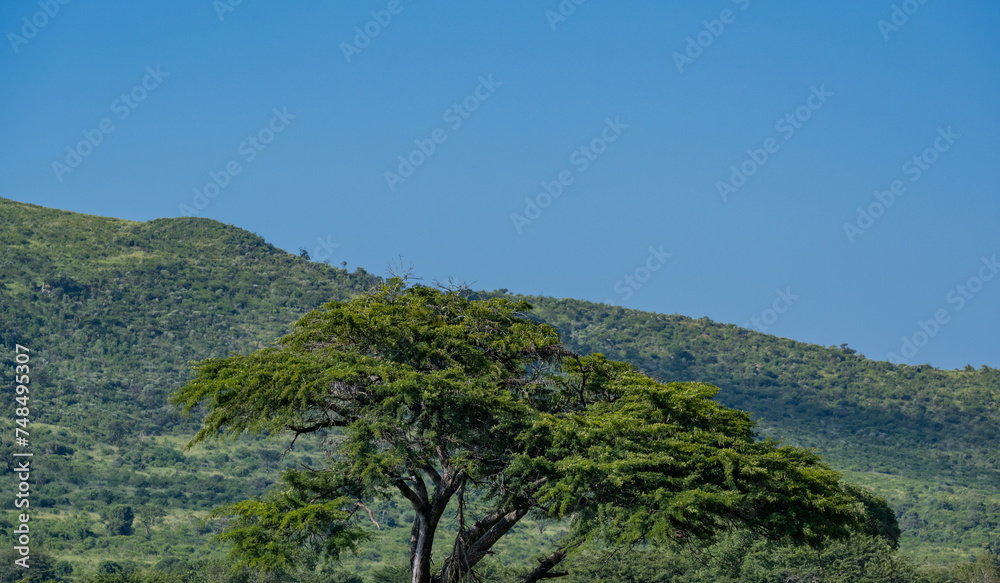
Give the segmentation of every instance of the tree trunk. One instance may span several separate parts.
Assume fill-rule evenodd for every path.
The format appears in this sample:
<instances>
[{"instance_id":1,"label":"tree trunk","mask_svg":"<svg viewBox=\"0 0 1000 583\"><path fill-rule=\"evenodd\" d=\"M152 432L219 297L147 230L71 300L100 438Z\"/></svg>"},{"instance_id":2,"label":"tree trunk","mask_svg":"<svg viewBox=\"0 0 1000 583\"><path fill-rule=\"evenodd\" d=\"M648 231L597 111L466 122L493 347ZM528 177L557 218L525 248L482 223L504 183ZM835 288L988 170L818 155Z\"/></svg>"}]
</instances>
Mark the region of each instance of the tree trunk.
<instances>
[{"instance_id":1,"label":"tree trunk","mask_svg":"<svg viewBox=\"0 0 1000 583\"><path fill-rule=\"evenodd\" d=\"M414 525L411 531L411 583L431 583L432 566L431 562L434 538L437 527L447 501L436 500L425 512L418 512L414 521Z\"/></svg>"},{"instance_id":2,"label":"tree trunk","mask_svg":"<svg viewBox=\"0 0 1000 583\"><path fill-rule=\"evenodd\" d=\"M417 551L420 540L421 527L422 519L421 515L418 511L415 515L411 529L410 549L409 553L411 573L415 573L415 564L418 552Z\"/></svg>"},{"instance_id":3,"label":"tree trunk","mask_svg":"<svg viewBox=\"0 0 1000 583\"><path fill-rule=\"evenodd\" d=\"M434 483L433 497L429 497L424 481L416 469L409 471L409 477L413 484L412 489L401 479L396 482L396 486L405 497L410 500L415 512L414 522L411 531L410 551L411 583L431 583L432 567L431 563L434 537L441 518L451 498L464 482L464 476L461 472L457 475L452 475L445 466L444 476L432 467L425 467L420 469L429 474Z\"/></svg>"},{"instance_id":4,"label":"tree trunk","mask_svg":"<svg viewBox=\"0 0 1000 583\"><path fill-rule=\"evenodd\" d=\"M430 583L431 579L431 555L433 544L434 529L429 526L427 520L423 517L419 517L415 520L416 528L416 540L411 542L411 572L412 574L411 583Z\"/></svg>"}]
</instances>

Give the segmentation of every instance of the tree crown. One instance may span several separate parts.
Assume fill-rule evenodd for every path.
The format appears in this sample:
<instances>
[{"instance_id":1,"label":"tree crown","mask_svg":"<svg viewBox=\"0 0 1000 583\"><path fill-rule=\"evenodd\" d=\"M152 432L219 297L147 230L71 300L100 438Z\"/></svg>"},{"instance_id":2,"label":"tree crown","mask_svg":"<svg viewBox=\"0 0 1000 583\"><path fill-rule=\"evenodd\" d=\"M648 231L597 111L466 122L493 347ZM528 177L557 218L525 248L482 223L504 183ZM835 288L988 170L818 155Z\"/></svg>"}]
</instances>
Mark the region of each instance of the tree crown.
<instances>
[{"instance_id":1,"label":"tree crown","mask_svg":"<svg viewBox=\"0 0 1000 583\"><path fill-rule=\"evenodd\" d=\"M331 302L303 317L275 346L250 354L201 361L195 379L177 391L172 400L187 411L207 403L204 426L191 443L212 437L260 432L322 435L332 440L326 467L286 471L283 491L217 511L238 517L224 536L236 542L236 555L259 564L281 564L305 547L332 557L367 535L347 521L371 500L396 494L408 499L415 511L410 550L414 581L458 582L528 512L573 519L572 535L524 581L538 581L584 540L602 540L619 544L709 541L725 529L748 528L766 537L814 544L866 529L891 538L899 534L886 503L844 482L812 452L754 438L752 421L746 412L729 409L711 400L719 389L702 383L661 383L620 362L596 354L582 357L563 348L553 327L528 318L529 304L502 298L476 300L466 293L407 285L398 278L347 302ZM457 499L459 521L452 552L432 579L430 557L442 514ZM476 489L478 516L466 516L464 493Z\"/></svg>"}]
</instances>

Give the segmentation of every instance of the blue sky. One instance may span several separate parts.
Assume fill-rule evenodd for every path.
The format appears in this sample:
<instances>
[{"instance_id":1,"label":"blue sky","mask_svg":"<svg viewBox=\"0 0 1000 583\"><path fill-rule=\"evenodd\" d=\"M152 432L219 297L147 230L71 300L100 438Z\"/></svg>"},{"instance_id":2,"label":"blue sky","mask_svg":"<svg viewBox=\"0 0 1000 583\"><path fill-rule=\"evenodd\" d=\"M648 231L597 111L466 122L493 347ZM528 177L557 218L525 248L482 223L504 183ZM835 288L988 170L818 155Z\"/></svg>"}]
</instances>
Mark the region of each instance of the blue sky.
<instances>
[{"instance_id":1,"label":"blue sky","mask_svg":"<svg viewBox=\"0 0 1000 583\"><path fill-rule=\"evenodd\" d=\"M631 308L709 318L821 345L848 344L866 356L948 368L1000 364L999 184L1000 131L1000 4L983 0L847 0L835 3L745 0L611 3L603 0L447 3L428 1L288 2L185 0L162 2L11 0L0 4L0 128L0 197L81 212L139 220L195 214L245 228L286 249L381 274L399 255L427 280L452 278L483 288L614 303Z\"/></svg>"}]
</instances>

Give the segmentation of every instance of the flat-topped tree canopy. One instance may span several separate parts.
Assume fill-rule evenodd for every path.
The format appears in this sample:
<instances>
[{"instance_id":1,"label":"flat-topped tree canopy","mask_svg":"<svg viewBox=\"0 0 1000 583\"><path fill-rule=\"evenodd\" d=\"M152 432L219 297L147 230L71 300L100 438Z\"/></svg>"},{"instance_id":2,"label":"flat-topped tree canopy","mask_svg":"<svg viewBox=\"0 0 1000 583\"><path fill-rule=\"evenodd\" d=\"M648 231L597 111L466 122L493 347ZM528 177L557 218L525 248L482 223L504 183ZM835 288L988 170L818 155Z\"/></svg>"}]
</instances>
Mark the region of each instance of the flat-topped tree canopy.
<instances>
[{"instance_id":1,"label":"flat-topped tree canopy","mask_svg":"<svg viewBox=\"0 0 1000 583\"><path fill-rule=\"evenodd\" d=\"M492 547L529 513L570 520L571 531L539 566L526 566L523 582L545 579L566 556L588 542L672 544L687 541L711 541L719 532L744 527L772 539L811 544L860 532L898 539L895 517L884 501L845 483L814 452L755 439L749 414L713 402L716 387L701 383L660 383L626 364L566 350L552 327L529 318L530 304L502 298L475 300L463 289L436 289L395 278L347 302L331 302L303 317L276 345L250 354L201 361L195 379L175 392L171 400L189 412L205 403L204 426L191 443L220 436L258 433L324 436L336 428L342 438L333 441L325 467L286 470L283 490L217 510L215 514L235 517L222 537L234 542L233 555L244 563L271 568L292 563L303 549L333 557L370 535L351 519L372 500L398 493L411 503L414 513L409 551L413 583L457 583L491 552ZM451 501L457 500L458 528L448 534L452 551L436 568L430 560L442 518ZM463 502L471 488L477 491L475 512Z\"/></svg>"}]
</instances>

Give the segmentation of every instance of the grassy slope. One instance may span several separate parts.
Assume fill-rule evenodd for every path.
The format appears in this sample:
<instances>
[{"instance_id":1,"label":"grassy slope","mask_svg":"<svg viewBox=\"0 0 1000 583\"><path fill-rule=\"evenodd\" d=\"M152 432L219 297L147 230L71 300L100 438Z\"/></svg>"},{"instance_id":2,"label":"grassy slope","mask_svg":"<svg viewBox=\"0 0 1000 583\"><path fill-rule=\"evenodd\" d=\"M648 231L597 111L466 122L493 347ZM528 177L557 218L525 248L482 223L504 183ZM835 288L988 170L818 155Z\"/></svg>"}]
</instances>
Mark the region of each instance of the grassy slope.
<instances>
[{"instance_id":1,"label":"grassy slope","mask_svg":"<svg viewBox=\"0 0 1000 583\"><path fill-rule=\"evenodd\" d=\"M351 273L289 255L248 232L201 218L166 219L140 223L64 212L0 199L0 344L26 343L35 350L36 420L50 424L50 435L34 435L36 448L64 443L74 450L41 457L39 499L51 504L40 520L83 521L99 536L103 527L95 516L110 503L162 503L171 513L143 550L150 563L167 547L179 555L208 540L195 519L213 505L254 494L271 482L275 475L256 443L223 444L214 450L176 451L196 425L179 418L166 403L166 394L190 375L187 361L251 350L280 336L295 319L326 300L345 298L367 287L373 278L362 270ZM944 371L869 361L847 349L807 345L709 321L641 312L571 300L531 297L537 316L556 325L566 342L576 349L631 361L659 379L706 380L722 388L719 401L761 415L763 432L799 445L818 447L832 464L894 502L904 527L904 549L942 561L973 551L990 537L1000 536L1000 479L998 475L1000 370ZM119 545L140 545L136 537L51 536L66 555L91 565ZM358 561L393 562L372 547ZM389 507L384 518L403 521L406 509ZM13 410L4 410L2 431L9 435ZM3 367L4 380L10 381L10 367Z\"/></svg>"}]
</instances>

